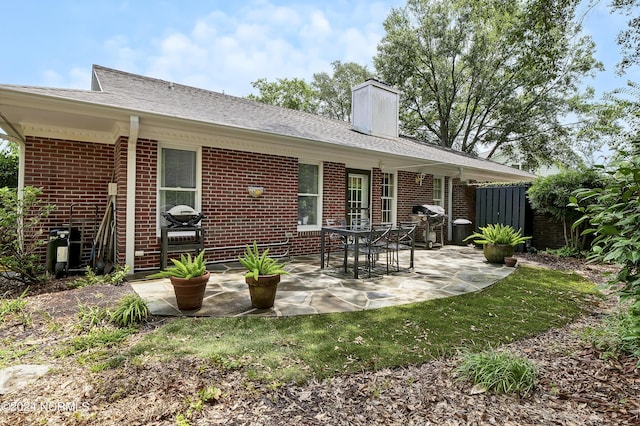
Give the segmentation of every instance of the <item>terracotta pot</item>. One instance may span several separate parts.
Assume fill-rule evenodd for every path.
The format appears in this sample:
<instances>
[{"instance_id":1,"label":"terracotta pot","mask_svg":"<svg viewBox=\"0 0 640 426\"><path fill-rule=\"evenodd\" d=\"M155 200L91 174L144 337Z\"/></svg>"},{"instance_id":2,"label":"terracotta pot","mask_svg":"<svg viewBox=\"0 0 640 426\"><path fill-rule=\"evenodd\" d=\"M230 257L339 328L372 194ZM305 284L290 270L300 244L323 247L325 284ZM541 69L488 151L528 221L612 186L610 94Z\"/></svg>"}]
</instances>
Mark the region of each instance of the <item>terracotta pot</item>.
<instances>
[{"instance_id":1,"label":"terracotta pot","mask_svg":"<svg viewBox=\"0 0 640 426\"><path fill-rule=\"evenodd\" d=\"M509 267L515 267L515 266L517 262L517 258L511 257L505 257L504 260L505 265Z\"/></svg>"},{"instance_id":2,"label":"terracotta pot","mask_svg":"<svg viewBox=\"0 0 640 426\"><path fill-rule=\"evenodd\" d=\"M514 250L513 246L509 245L497 244L485 244L483 250L485 257L489 263L493 263L504 264L504 257L512 257Z\"/></svg>"},{"instance_id":3,"label":"terracotta pot","mask_svg":"<svg viewBox=\"0 0 640 426\"><path fill-rule=\"evenodd\" d=\"M259 276L257 281L252 277L246 277L245 280L249 287L251 302L253 307L260 309L267 309L273 307L277 290L277 286L280 281L280 274L276 275L271 275Z\"/></svg>"},{"instance_id":4,"label":"terracotta pot","mask_svg":"<svg viewBox=\"0 0 640 426\"><path fill-rule=\"evenodd\" d=\"M173 277L169 277L173 286L178 308L181 310L193 310L200 309L202 306L207 283L211 273L208 270L204 275L188 279Z\"/></svg>"}]
</instances>

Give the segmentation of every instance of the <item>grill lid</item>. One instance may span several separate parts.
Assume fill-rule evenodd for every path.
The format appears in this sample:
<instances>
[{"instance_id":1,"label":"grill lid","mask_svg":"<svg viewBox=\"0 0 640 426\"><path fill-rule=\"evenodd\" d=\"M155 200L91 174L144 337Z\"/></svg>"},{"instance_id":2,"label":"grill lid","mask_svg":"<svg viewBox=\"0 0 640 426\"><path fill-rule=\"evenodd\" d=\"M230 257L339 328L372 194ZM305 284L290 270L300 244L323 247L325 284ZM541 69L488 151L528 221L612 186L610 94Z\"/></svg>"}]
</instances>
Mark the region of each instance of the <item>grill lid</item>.
<instances>
[{"instance_id":1,"label":"grill lid","mask_svg":"<svg viewBox=\"0 0 640 426\"><path fill-rule=\"evenodd\" d=\"M440 217L445 216L445 211L443 207L437 205L433 205L423 204L425 205L413 206L413 214L420 214L427 215L430 217Z\"/></svg>"},{"instance_id":2,"label":"grill lid","mask_svg":"<svg viewBox=\"0 0 640 426\"><path fill-rule=\"evenodd\" d=\"M169 222L170 226L188 226L192 227L196 226L204 217L203 213L199 213L194 209L187 205L176 205L161 215Z\"/></svg>"}]
</instances>

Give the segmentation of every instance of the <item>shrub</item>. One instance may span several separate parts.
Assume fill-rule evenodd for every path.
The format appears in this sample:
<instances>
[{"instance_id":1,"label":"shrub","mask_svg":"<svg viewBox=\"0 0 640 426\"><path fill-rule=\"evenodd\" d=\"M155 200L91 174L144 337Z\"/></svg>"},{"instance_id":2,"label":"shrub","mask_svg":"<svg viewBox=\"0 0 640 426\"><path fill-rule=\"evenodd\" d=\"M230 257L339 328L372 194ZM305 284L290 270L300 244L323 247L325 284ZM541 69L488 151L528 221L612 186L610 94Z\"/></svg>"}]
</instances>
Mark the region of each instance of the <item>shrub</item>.
<instances>
[{"instance_id":1,"label":"shrub","mask_svg":"<svg viewBox=\"0 0 640 426\"><path fill-rule=\"evenodd\" d=\"M486 390L501 393L517 393L523 395L533 391L536 375L536 367L527 359L508 352L501 352L492 350L479 353L469 353L465 355L462 364L455 371L461 379L471 380L474 384L483 386Z\"/></svg>"},{"instance_id":2,"label":"shrub","mask_svg":"<svg viewBox=\"0 0 640 426\"><path fill-rule=\"evenodd\" d=\"M606 184L606 176L593 169L584 169L580 170L565 170L560 173L544 177L538 177L526 192L532 206L536 211L549 214L563 223L564 237L566 246L571 247L579 251L587 248L587 239L580 235L582 229L572 229L571 224L580 217L580 213L573 208L569 206L570 198L577 189L584 188L603 188Z\"/></svg>"},{"instance_id":3,"label":"shrub","mask_svg":"<svg viewBox=\"0 0 640 426\"><path fill-rule=\"evenodd\" d=\"M596 261L616 264L621 268L610 284L616 290L622 285L620 292L622 299L631 300L630 314L633 318L634 326L629 329L640 339L640 140L633 144L634 151L630 152L621 152L618 160L613 163L613 168L607 173L610 177L607 187L592 189L587 188L576 191L576 196L571 199L572 205L584 215L574 223L575 229L586 224L587 228L581 233L594 235L591 252L586 258L590 261Z\"/></svg>"},{"instance_id":4,"label":"shrub","mask_svg":"<svg viewBox=\"0 0 640 426\"><path fill-rule=\"evenodd\" d=\"M46 242L42 237L44 232L40 222L48 216L55 206L49 205L43 205L37 197L42 193L38 188L26 187L19 198L16 189L0 188L0 227L3 231L0 235L0 270L5 269L6 271L0 273L5 279L17 281L26 284L39 284L44 281L44 266L38 253L40 249Z\"/></svg>"},{"instance_id":5,"label":"shrub","mask_svg":"<svg viewBox=\"0 0 640 426\"><path fill-rule=\"evenodd\" d=\"M111 315L111 322L119 326L126 327L142 323L149 315L149 311L145 301L136 294L131 294L123 297L120 301L116 310Z\"/></svg>"}]
</instances>

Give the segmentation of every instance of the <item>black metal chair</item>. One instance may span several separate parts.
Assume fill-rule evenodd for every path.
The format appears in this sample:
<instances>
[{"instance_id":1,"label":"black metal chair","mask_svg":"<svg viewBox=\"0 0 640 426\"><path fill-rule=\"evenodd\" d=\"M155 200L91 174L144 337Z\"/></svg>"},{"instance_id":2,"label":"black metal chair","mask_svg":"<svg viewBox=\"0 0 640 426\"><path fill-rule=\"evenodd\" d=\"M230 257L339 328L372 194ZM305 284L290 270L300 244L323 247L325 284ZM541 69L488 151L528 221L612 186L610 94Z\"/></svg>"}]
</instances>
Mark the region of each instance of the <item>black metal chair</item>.
<instances>
[{"instance_id":1,"label":"black metal chair","mask_svg":"<svg viewBox=\"0 0 640 426\"><path fill-rule=\"evenodd\" d=\"M347 244L345 236L337 233L328 233L328 240L325 244L326 265L330 268L330 256L331 252L336 251L345 251L345 245ZM343 218L339 219L326 219L325 222L327 227L342 227L346 226L346 220Z\"/></svg>"},{"instance_id":2,"label":"black metal chair","mask_svg":"<svg viewBox=\"0 0 640 426\"><path fill-rule=\"evenodd\" d=\"M376 265L380 255L384 253L386 256L386 273L389 273L389 236L392 229L390 225L373 225L370 229L368 236L364 238L360 243L360 252L366 255L365 267L367 268L368 276L371 277L373 271L375 271Z\"/></svg>"},{"instance_id":3,"label":"black metal chair","mask_svg":"<svg viewBox=\"0 0 640 426\"><path fill-rule=\"evenodd\" d=\"M400 271L399 256L401 250L411 250L410 259L410 264L409 269L413 269L414 265L414 254L415 232L418 224L415 222L401 222L395 230L390 235L388 249L390 253L391 263L395 268L396 272Z\"/></svg>"}]
</instances>

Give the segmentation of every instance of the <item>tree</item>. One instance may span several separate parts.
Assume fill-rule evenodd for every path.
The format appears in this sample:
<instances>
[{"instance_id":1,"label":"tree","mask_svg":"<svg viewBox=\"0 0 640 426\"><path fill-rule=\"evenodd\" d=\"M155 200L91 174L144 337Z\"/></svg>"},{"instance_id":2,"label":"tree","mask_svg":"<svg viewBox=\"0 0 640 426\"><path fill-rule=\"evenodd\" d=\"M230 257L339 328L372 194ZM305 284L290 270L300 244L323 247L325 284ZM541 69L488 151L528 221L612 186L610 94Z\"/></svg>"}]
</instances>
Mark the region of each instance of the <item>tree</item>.
<instances>
[{"instance_id":1,"label":"tree","mask_svg":"<svg viewBox=\"0 0 640 426\"><path fill-rule=\"evenodd\" d=\"M401 128L405 134L466 152L475 153L483 146L489 147L491 157L499 150L511 157L517 150L530 165L547 164L560 159L567 161L574 155L569 146L570 127L563 125L563 119L578 105L588 100L589 93L580 91L581 78L602 67L593 57L594 44L589 37L578 37L579 27L574 21L574 12L579 0L533 0L522 2L491 0L480 2L469 0L409 0L404 8L394 9L383 23L386 33L379 45L374 62L377 72L383 80L402 91Z\"/></svg>"},{"instance_id":2,"label":"tree","mask_svg":"<svg viewBox=\"0 0 640 426\"><path fill-rule=\"evenodd\" d=\"M353 87L373 77L366 67L353 62L349 62L343 63L339 61L335 61L331 63L333 70L333 75L323 72L314 74L311 85L315 91L318 100L319 108L318 113L321 115L349 122L351 121L351 112L352 90Z\"/></svg>"},{"instance_id":3,"label":"tree","mask_svg":"<svg viewBox=\"0 0 640 426\"><path fill-rule=\"evenodd\" d=\"M269 82L265 79L259 79L251 83L253 87L259 91L259 95L249 94L247 98L257 101L282 107L314 113L318 110L318 103L317 98L313 89L309 84L302 79L295 78L291 79L283 78L285 79L278 79L274 82Z\"/></svg>"},{"instance_id":4,"label":"tree","mask_svg":"<svg viewBox=\"0 0 640 426\"><path fill-rule=\"evenodd\" d=\"M18 172L18 154L16 146L8 142L6 147L3 147L0 143L0 188L4 187L17 188Z\"/></svg>"},{"instance_id":5,"label":"tree","mask_svg":"<svg viewBox=\"0 0 640 426\"><path fill-rule=\"evenodd\" d=\"M565 170L558 174L537 178L528 190L527 194L532 206L536 211L549 214L563 223L564 235L566 246L571 248L578 252L585 249L586 239L581 234L583 227L572 227L573 223L582 215L572 207L568 207L571 197L576 190L583 188L603 188L606 184L605 176L593 169L583 169L581 170Z\"/></svg>"},{"instance_id":6,"label":"tree","mask_svg":"<svg viewBox=\"0 0 640 426\"><path fill-rule=\"evenodd\" d=\"M618 64L618 70L620 74L625 73L628 68L635 64L640 64L640 16L630 17L627 29L620 31L617 37L617 43L622 47L622 56L621 60ZM613 0L611 4L612 11L620 11L632 16L635 10L636 14L640 5L640 0Z\"/></svg>"}]
</instances>

